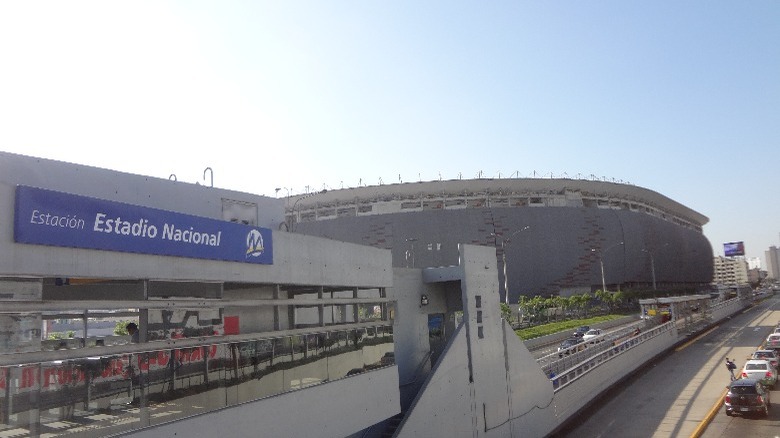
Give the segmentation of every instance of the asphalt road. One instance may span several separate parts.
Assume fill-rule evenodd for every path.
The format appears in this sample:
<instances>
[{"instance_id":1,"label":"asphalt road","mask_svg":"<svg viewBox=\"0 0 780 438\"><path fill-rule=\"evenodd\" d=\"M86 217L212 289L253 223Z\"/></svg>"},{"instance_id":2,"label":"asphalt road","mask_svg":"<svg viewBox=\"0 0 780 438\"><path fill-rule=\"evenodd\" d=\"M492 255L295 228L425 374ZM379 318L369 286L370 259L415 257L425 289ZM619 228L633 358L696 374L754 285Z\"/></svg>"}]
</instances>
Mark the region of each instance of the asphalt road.
<instances>
[{"instance_id":1,"label":"asphalt road","mask_svg":"<svg viewBox=\"0 0 780 438\"><path fill-rule=\"evenodd\" d=\"M657 358L638 370L632 377L608 391L605 396L593 401L593 405L570 423L577 427L558 433L556 437L690 437L704 428L703 437L780 437L780 390L772 390L773 410L767 419L727 417L721 406L710 425L704 422L718 404L722 405L722 398L730 378L725 365L726 357L737 359L739 369L762 342L780 320L780 297L774 296L728 319L697 337Z\"/></svg>"}]
</instances>

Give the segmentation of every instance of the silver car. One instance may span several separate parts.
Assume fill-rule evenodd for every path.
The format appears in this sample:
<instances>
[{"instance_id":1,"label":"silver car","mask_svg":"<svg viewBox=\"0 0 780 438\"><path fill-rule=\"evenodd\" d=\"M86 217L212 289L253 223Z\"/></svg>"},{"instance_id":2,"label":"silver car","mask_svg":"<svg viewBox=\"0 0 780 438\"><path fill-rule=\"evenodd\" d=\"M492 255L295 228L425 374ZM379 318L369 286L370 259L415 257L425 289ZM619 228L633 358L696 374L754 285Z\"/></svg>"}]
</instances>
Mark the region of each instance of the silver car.
<instances>
[{"instance_id":1,"label":"silver car","mask_svg":"<svg viewBox=\"0 0 780 438\"><path fill-rule=\"evenodd\" d=\"M773 388L777 381L777 371L768 360L751 359L746 362L741 373L742 378L754 379L761 382L764 386Z\"/></svg>"}]
</instances>

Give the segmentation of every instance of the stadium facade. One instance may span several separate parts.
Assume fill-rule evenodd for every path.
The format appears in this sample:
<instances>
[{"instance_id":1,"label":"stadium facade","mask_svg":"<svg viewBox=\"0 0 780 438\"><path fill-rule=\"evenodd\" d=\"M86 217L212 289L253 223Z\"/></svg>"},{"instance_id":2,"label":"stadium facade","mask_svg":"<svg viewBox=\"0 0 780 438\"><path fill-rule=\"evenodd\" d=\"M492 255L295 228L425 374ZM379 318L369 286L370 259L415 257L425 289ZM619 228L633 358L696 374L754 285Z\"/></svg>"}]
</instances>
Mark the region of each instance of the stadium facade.
<instances>
[{"instance_id":1,"label":"stadium facade","mask_svg":"<svg viewBox=\"0 0 780 438\"><path fill-rule=\"evenodd\" d=\"M566 295L601 289L603 282L610 291L620 288L680 288L699 290L708 287L713 278L712 247L702 232L707 217L657 192L628 184L574 179L518 179L454 180L395 184L325 191L287 198L285 226L291 231L392 250L395 266L420 268L458 264L458 242L495 247L500 277L502 300L505 300L505 271L512 303L517 302L520 295Z\"/></svg>"}]
</instances>

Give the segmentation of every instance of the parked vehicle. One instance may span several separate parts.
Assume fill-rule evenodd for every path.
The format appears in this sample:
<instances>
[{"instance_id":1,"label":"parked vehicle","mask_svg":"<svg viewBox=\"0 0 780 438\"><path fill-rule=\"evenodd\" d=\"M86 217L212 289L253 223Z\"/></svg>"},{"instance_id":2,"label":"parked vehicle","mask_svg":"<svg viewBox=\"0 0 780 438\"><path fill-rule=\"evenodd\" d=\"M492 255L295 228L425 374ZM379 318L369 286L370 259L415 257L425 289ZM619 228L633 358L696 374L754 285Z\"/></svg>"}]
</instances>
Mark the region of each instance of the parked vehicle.
<instances>
[{"instance_id":1,"label":"parked vehicle","mask_svg":"<svg viewBox=\"0 0 780 438\"><path fill-rule=\"evenodd\" d=\"M590 330L590 326L582 326L578 328L577 328L573 334L572 334L574 337L581 338Z\"/></svg>"},{"instance_id":2,"label":"parked vehicle","mask_svg":"<svg viewBox=\"0 0 780 438\"><path fill-rule=\"evenodd\" d=\"M777 353L773 350L758 350L751 355L751 359L767 360L773 365L776 370L780 367L780 359Z\"/></svg>"},{"instance_id":3,"label":"parked vehicle","mask_svg":"<svg viewBox=\"0 0 780 438\"><path fill-rule=\"evenodd\" d=\"M763 416L767 416L771 406L770 393L758 380L743 378L731 382L728 388L728 392L724 399L724 404L726 415L743 414L758 413Z\"/></svg>"},{"instance_id":4,"label":"parked vehicle","mask_svg":"<svg viewBox=\"0 0 780 438\"><path fill-rule=\"evenodd\" d=\"M769 361L765 360L752 359L747 361L746 362L741 373L742 378L754 379L761 382L766 388L774 387L777 381L777 371L775 368Z\"/></svg>"},{"instance_id":5,"label":"parked vehicle","mask_svg":"<svg viewBox=\"0 0 780 438\"><path fill-rule=\"evenodd\" d=\"M768 336L765 343L765 348L768 349L772 349L776 350L780 349L780 333L773 333Z\"/></svg>"}]
</instances>

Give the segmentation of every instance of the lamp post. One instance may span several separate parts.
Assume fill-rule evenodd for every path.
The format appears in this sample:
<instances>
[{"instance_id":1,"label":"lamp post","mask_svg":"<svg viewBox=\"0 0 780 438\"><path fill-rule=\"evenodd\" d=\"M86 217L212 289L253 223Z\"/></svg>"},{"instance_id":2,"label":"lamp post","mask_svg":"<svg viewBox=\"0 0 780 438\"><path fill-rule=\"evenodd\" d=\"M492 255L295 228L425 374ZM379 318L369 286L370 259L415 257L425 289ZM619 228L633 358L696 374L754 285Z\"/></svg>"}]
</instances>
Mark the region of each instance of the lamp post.
<instances>
[{"instance_id":1,"label":"lamp post","mask_svg":"<svg viewBox=\"0 0 780 438\"><path fill-rule=\"evenodd\" d=\"M507 269L506 253L506 249L507 245L511 242L511 238L520 232L528 230L531 226L524 226L524 227L516 231L511 234L506 238L501 239L502 256L503 272L504 278L505 300L505 304L510 304L509 293ZM501 235L496 233L490 233L494 236L500 238Z\"/></svg>"},{"instance_id":2,"label":"lamp post","mask_svg":"<svg viewBox=\"0 0 780 438\"><path fill-rule=\"evenodd\" d=\"M652 277L653 291L657 290L656 283L656 277L654 261L654 256L652 252L648 249L646 248L641 250L643 251L641 252L645 252L649 254L651 262L651 271ZM669 243L668 242L663 244L660 248L655 248L656 250L665 248L665 247L669 245Z\"/></svg>"},{"instance_id":3,"label":"lamp post","mask_svg":"<svg viewBox=\"0 0 780 438\"><path fill-rule=\"evenodd\" d=\"M642 249L642 252L645 252L649 254L651 262L651 269L652 279L653 291L657 290L656 283L656 278L654 262L654 258L652 252L646 249Z\"/></svg>"},{"instance_id":4,"label":"lamp post","mask_svg":"<svg viewBox=\"0 0 780 438\"><path fill-rule=\"evenodd\" d=\"M299 202L303 200L315 196L321 192L312 192L300 196L299 198L295 200L291 209L291 223L289 228L291 232L294 232L295 226L298 222L298 218L295 215L295 210ZM289 203L289 197L288 200Z\"/></svg>"},{"instance_id":5,"label":"lamp post","mask_svg":"<svg viewBox=\"0 0 780 438\"><path fill-rule=\"evenodd\" d=\"M595 248L591 248L591 251L597 253L599 257L601 271L602 287L602 291L606 293L605 275L604 270L603 255L611 249L615 247L623 245L625 243L622 241L614 245L613 245L602 251Z\"/></svg>"}]
</instances>

